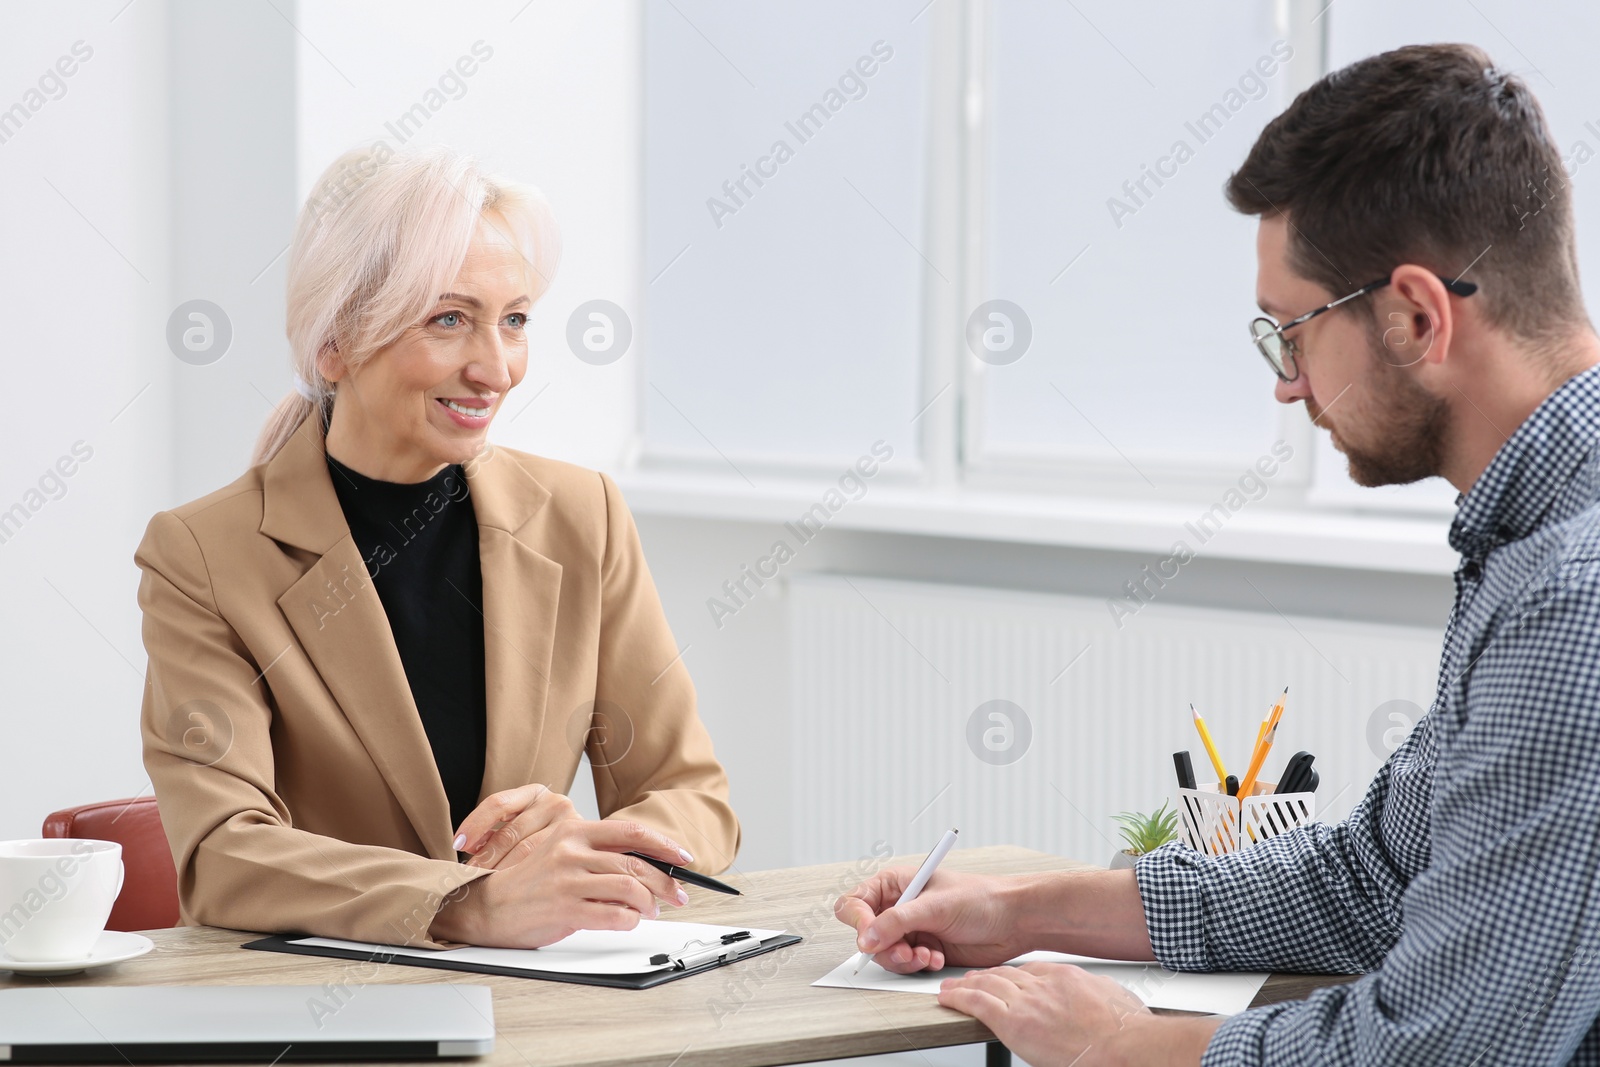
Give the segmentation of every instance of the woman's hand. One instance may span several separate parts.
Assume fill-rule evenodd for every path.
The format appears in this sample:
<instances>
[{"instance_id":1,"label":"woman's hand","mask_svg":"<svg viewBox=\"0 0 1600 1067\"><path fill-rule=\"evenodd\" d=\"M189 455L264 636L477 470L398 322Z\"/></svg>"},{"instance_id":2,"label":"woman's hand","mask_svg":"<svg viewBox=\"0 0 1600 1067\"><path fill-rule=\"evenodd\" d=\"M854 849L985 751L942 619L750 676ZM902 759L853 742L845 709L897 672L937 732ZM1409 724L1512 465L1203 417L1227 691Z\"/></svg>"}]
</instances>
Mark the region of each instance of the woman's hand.
<instances>
[{"instance_id":1,"label":"woman's hand","mask_svg":"<svg viewBox=\"0 0 1600 1067\"><path fill-rule=\"evenodd\" d=\"M532 784L502 791L485 798L461 824L454 842L457 851L471 854L465 865L493 869L515 864L528 857L546 832L558 822L581 819L569 798L541 784Z\"/></svg>"},{"instance_id":2,"label":"woman's hand","mask_svg":"<svg viewBox=\"0 0 1600 1067\"><path fill-rule=\"evenodd\" d=\"M858 948L874 954L875 961L886 969L898 973L940 969L947 965L988 967L1003 963L1037 946L1021 943L1008 879L938 870L915 901L902 905L894 904L916 873L911 867L883 870L835 903L836 918L856 929Z\"/></svg>"},{"instance_id":3,"label":"woman's hand","mask_svg":"<svg viewBox=\"0 0 1600 1067\"><path fill-rule=\"evenodd\" d=\"M643 918L657 918L660 900L681 908L689 899L675 880L642 859L624 854L633 851L679 865L693 859L672 840L633 821L561 819L517 845L527 844L525 859L500 866L468 885L466 895L447 901L436 915L431 928L432 938L486 946L532 948L550 944L580 929L630 930Z\"/></svg>"}]
</instances>

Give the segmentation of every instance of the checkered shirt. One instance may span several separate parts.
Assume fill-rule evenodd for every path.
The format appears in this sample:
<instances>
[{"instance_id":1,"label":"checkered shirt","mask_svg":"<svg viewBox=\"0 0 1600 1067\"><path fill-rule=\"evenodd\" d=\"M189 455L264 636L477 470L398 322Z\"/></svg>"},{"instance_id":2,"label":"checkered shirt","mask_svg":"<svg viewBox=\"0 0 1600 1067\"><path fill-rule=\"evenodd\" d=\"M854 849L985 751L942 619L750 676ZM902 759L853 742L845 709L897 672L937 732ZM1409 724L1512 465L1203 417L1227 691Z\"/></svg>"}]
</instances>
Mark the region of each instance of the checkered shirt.
<instances>
[{"instance_id":1,"label":"checkered shirt","mask_svg":"<svg viewBox=\"0 0 1600 1067\"><path fill-rule=\"evenodd\" d=\"M1176 843L1141 858L1135 872L1156 957L1168 969L1352 973L1363 977L1300 1000L1250 1010L1223 1022L1202 1058L1203 1067L1231 1064L1600 1064L1600 527L1600 373L1600 366L1568 380L1515 431L1459 505L1448 538L1461 557L1433 705L1378 773L1359 804L1343 823L1309 825L1229 855L1209 857Z\"/></svg>"}]
</instances>

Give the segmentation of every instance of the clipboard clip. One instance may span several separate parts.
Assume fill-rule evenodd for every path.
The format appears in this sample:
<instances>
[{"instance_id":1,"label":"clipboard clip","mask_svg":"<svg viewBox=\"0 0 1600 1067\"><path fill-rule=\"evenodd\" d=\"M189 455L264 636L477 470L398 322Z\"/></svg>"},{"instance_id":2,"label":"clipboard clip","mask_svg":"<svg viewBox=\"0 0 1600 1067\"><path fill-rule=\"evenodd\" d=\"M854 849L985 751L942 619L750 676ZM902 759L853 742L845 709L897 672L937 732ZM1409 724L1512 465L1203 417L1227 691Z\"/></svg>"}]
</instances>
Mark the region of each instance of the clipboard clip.
<instances>
[{"instance_id":1,"label":"clipboard clip","mask_svg":"<svg viewBox=\"0 0 1600 1067\"><path fill-rule=\"evenodd\" d=\"M713 962L727 963L750 951L761 947L762 942L753 939L748 929L725 934L715 941L693 940L687 942L677 953L659 953L650 957L651 966L670 966L674 970L687 970Z\"/></svg>"}]
</instances>

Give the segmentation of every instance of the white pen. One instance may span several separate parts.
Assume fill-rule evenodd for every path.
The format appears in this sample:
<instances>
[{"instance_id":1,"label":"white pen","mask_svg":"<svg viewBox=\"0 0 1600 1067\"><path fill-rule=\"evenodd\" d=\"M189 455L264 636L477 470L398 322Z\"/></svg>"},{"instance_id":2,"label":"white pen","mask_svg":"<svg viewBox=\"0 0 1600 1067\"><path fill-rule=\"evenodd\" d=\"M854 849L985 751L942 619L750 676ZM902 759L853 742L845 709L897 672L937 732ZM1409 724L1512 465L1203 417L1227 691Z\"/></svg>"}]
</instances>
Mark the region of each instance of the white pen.
<instances>
[{"instance_id":1,"label":"white pen","mask_svg":"<svg viewBox=\"0 0 1600 1067\"><path fill-rule=\"evenodd\" d=\"M937 868L956 842L958 830L953 828L947 831L925 859L899 898L894 906L906 904L916 899ZM860 969L871 959L872 953L861 951L856 954L851 972L852 977L859 973Z\"/></svg>"}]
</instances>

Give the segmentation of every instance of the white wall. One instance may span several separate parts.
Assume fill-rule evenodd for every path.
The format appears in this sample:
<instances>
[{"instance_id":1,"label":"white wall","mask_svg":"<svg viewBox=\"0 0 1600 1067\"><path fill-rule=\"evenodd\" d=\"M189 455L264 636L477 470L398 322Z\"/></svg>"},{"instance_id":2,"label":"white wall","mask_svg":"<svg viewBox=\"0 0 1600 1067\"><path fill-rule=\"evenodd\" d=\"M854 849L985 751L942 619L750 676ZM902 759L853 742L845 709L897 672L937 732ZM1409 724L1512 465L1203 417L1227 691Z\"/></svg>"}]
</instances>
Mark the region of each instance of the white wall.
<instances>
[{"instance_id":1,"label":"white wall","mask_svg":"<svg viewBox=\"0 0 1600 1067\"><path fill-rule=\"evenodd\" d=\"M294 87L297 39L291 26L268 5L170 0L169 34L171 54L185 58L169 67L171 278L172 307L202 299L219 306L233 335L226 351L217 356L221 338L193 364L170 356L174 409L183 415L170 423L175 467L174 503L198 497L232 481L248 464L254 431L278 394L287 352L283 329L286 227L298 204L291 145L296 121Z\"/></svg>"},{"instance_id":2,"label":"white wall","mask_svg":"<svg viewBox=\"0 0 1600 1067\"><path fill-rule=\"evenodd\" d=\"M5 234L0 283L8 335L2 360L10 395L0 451L0 507L22 524L0 527L0 600L7 612L0 630L0 725L0 838L37 835L45 813L68 804L136 793L147 785L139 759L138 712L144 669L132 552L152 512L169 502L173 482L171 356L164 347L169 249L166 5L156 0L120 12L121 0L77 4L9 6L0 45L0 112L20 103L29 113L19 126L0 125L0 231ZM30 99L27 93L78 41L87 56L61 85ZM59 461L74 472L57 484L50 473ZM89 458L74 468L70 460L76 443Z\"/></svg>"}]
</instances>

